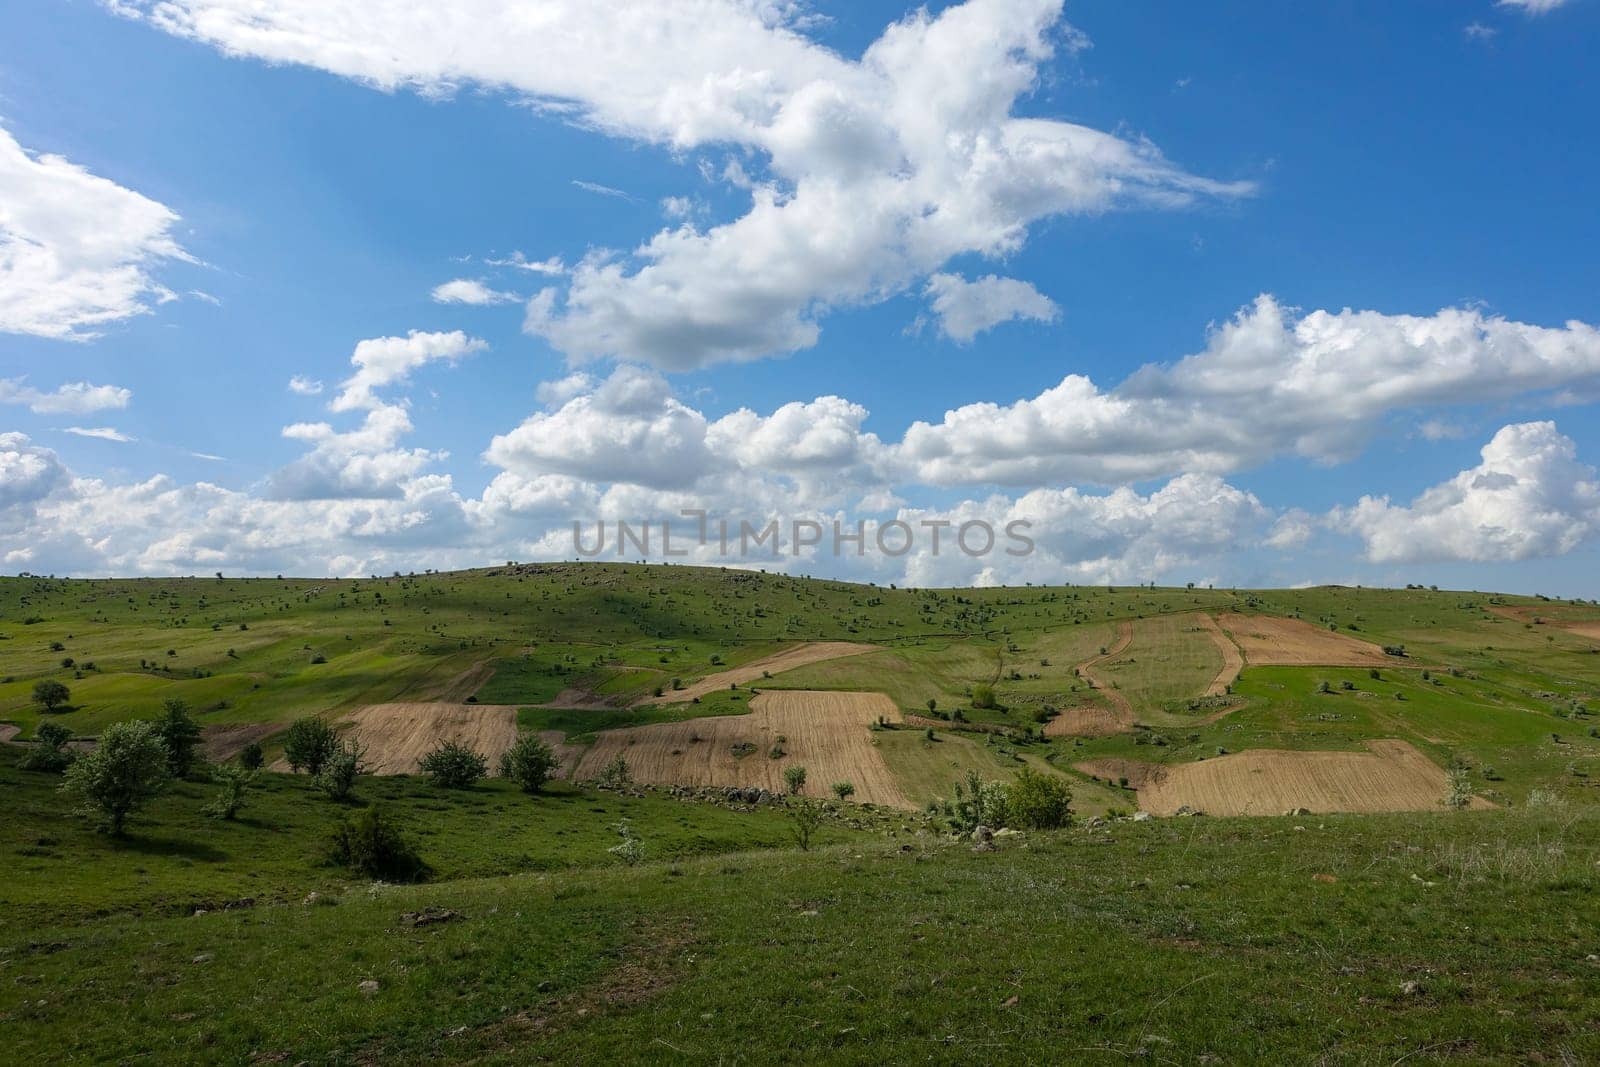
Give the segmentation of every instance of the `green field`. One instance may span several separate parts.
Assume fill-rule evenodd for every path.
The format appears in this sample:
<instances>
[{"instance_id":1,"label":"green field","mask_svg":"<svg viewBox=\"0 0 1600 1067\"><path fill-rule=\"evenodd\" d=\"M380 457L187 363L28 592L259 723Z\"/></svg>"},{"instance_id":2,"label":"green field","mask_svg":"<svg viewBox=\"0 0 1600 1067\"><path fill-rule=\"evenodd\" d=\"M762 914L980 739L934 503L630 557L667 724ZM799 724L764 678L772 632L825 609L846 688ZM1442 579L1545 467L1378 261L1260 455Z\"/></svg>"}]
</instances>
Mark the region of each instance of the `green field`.
<instances>
[{"instance_id":1,"label":"green field","mask_svg":"<svg viewBox=\"0 0 1600 1067\"><path fill-rule=\"evenodd\" d=\"M1268 591L1075 587L905 591L714 568L558 564L357 580L0 580L0 717L26 742L46 718L86 737L180 697L208 729L341 714L369 703L431 700L515 705L522 730L558 731L579 745L605 730L750 710L751 686L714 691L696 703L632 704L635 699L810 639L873 642L879 650L778 673L753 688L875 691L936 725L874 729L869 740L913 804L949 799L967 772L1004 784L1025 768L1069 781L1076 826L1003 837L995 853L975 853L939 816L832 803L811 851L798 850L790 805L556 783L531 798L497 779L452 792L415 777L360 778L352 802L329 801L303 776L264 774L232 823L202 813L218 787L203 774L171 786L112 839L72 812L55 775L19 768L24 744L1 745L0 1022L16 1061L363 1062L593 1060L1195 1062L1490 1062L1539 1055L1551 1063L1600 1059L1600 947L1591 913L1600 861L1600 643L1564 627L1600 620L1595 604L1421 589ZM1080 775L1073 763L1104 756L1173 764L1246 749L1354 749L1383 736L1406 739L1442 766L1461 767L1490 812L1128 821L1136 794ZM1197 700L1221 662L1195 611L1288 616L1407 653L1378 668L1247 666L1224 703ZM422 886L373 886L328 861L328 833L342 817L372 804L399 821L433 871ZM1133 644L1101 665L1138 717L1131 731L1101 738L1043 735L1051 710L1104 701L1074 670L1112 644L1120 621L1133 624ZM645 862L630 867L611 852L624 818L644 844ZM70 687L67 707L47 712L31 698L42 679ZM420 929L400 917L431 905L458 916ZM973 706L981 686L993 687L994 707ZM584 707L539 707L575 693Z\"/></svg>"}]
</instances>

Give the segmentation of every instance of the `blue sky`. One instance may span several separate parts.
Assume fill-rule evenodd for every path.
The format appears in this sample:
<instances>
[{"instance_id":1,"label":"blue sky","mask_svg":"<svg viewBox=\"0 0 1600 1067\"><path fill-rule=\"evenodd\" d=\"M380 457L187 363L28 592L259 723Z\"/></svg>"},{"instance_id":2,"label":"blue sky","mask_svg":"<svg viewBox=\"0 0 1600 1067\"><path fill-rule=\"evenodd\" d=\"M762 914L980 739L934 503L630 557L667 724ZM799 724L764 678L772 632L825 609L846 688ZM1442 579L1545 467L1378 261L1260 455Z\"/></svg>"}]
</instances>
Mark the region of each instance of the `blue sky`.
<instances>
[{"instance_id":1,"label":"blue sky","mask_svg":"<svg viewBox=\"0 0 1600 1067\"><path fill-rule=\"evenodd\" d=\"M803 560L795 568L898 581L1410 581L1596 596L1600 369L1600 289L1596 75L1591 72L1600 3L1176 4L978 0L964 8L817 4L766 17L653 6L636 38L591 6L548 5L554 31L526 37L498 22L538 6L471 0L462 23L431 31L379 0L265 3L267 28L295 32L295 52L234 22L235 0L107 4L22 0L0 13L0 125L24 161L0 172L0 213L35 196L53 215L10 225L0 310L0 432L10 431L0 568L81 573L403 569L558 555L573 518L674 516L686 502L737 516L1029 515L1049 535L1037 560ZM1108 402L1130 373L1206 351L1237 313L1261 327L1265 293L1289 338L1303 317L1354 309L1370 317L1330 322L1308 349L1245 338L1190 376L1168 373ZM122 262L149 284L108 298L49 243L73 228L125 237ZM463 340L420 343L372 400L332 411L360 341L413 333ZM1026 148L979 163L930 154L925 145L998 136L1003 124L1024 139L1083 129L1036 171ZM650 45L656 32L742 35L740 55ZM994 116L969 126L998 68L1020 67L1023 85ZM76 382L128 391L123 404L53 403L47 396ZM693 236L665 250L656 285L635 249L681 225ZM498 303L440 303L433 291L451 280L480 281ZM367 441L342 438L380 408L407 425ZM760 186L802 227L753 226ZM128 195L97 193L38 163L54 156ZM887 30L897 44L896 77L860 60ZM938 312L939 277L983 327ZM513 254L562 264L560 275L493 265ZM941 52L940 24L969 18L959 50ZM1093 390L1012 409L1054 391L1071 374ZM178 218L141 226L132 195ZM324 383L314 396L286 388L292 375ZM1480 323L1428 324L1444 308ZM592 32L589 56L560 33ZM525 305L548 287L542 319ZM831 395L849 407L799 408Z\"/></svg>"}]
</instances>

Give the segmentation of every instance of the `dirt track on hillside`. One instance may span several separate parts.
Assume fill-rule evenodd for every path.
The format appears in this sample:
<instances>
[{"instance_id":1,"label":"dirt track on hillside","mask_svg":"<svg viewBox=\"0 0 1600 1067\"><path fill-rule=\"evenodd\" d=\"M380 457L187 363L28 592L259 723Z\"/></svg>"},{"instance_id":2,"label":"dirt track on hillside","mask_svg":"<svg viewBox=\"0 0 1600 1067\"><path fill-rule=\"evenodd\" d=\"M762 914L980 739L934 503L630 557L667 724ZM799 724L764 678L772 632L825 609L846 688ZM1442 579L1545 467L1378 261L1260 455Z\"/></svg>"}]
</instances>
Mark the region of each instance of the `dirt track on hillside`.
<instances>
[{"instance_id":1,"label":"dirt track on hillside","mask_svg":"<svg viewBox=\"0 0 1600 1067\"><path fill-rule=\"evenodd\" d=\"M1270 616L1227 613L1219 615L1216 621L1241 650L1246 664L1264 666L1394 666L1397 659L1384 653L1381 647L1302 620Z\"/></svg>"},{"instance_id":2,"label":"dirt track on hillside","mask_svg":"<svg viewBox=\"0 0 1600 1067\"><path fill-rule=\"evenodd\" d=\"M1350 812L1363 813L1440 810L1449 785L1445 771L1407 741L1390 739L1368 741L1367 752L1251 750L1196 762L1166 766L1119 760L1089 761L1075 765L1079 770L1113 780L1125 776L1137 790L1140 808L1158 815L1171 815L1184 805L1211 815L1275 815L1302 807L1314 813ZM1491 808L1490 803L1474 797L1473 808Z\"/></svg>"},{"instance_id":3,"label":"dirt track on hillside","mask_svg":"<svg viewBox=\"0 0 1600 1067\"><path fill-rule=\"evenodd\" d=\"M881 716L897 721L900 715L892 700L880 693L797 691L764 691L751 701L749 715L712 717L604 731L586 751L572 776L593 779L614 757L623 756L635 781L663 785L760 787L779 794L785 791L783 771L796 764L808 771L805 794L827 797L831 783L848 780L855 786L855 800L907 808L911 806L874 744L869 726ZM778 759L770 755L776 745L785 753Z\"/></svg>"},{"instance_id":4,"label":"dirt track on hillside","mask_svg":"<svg viewBox=\"0 0 1600 1067\"><path fill-rule=\"evenodd\" d=\"M1226 695L1244 666L1244 658L1239 648L1210 615L1202 612L1196 615L1197 622L1211 637L1223 659L1223 665L1203 695L1209 697Z\"/></svg>"},{"instance_id":5,"label":"dirt track on hillside","mask_svg":"<svg viewBox=\"0 0 1600 1067\"><path fill-rule=\"evenodd\" d=\"M1135 718L1133 708L1125 696L1113 686L1105 676L1096 672L1096 666L1124 653L1133 641L1133 627L1130 620L1117 621L1117 637L1103 654L1091 658L1076 666L1077 674L1092 685L1111 706L1107 708L1092 703L1063 709L1059 715L1045 724L1044 733L1048 736L1074 736L1095 737L1132 731Z\"/></svg>"},{"instance_id":6,"label":"dirt track on hillside","mask_svg":"<svg viewBox=\"0 0 1600 1067\"><path fill-rule=\"evenodd\" d=\"M759 680L767 673L775 674L817 662L878 651L880 646L848 642L812 642L795 646L755 661L710 675L686 685L680 690L667 690L661 697L646 696L637 703L644 704L677 703L689 701L729 687L736 683L741 685Z\"/></svg>"}]
</instances>

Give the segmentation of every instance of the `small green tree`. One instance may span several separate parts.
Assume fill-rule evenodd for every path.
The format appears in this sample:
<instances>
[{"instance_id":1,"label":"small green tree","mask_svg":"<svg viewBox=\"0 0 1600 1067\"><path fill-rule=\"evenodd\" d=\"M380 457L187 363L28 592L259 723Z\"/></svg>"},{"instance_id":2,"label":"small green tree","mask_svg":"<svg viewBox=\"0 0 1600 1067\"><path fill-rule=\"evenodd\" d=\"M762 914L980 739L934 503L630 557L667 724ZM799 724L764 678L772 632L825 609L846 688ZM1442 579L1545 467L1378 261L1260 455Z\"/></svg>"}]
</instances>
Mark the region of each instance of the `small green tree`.
<instances>
[{"instance_id":1,"label":"small green tree","mask_svg":"<svg viewBox=\"0 0 1600 1067\"><path fill-rule=\"evenodd\" d=\"M221 787L213 800L203 811L210 817L227 821L233 820L244 803L244 794L257 777L259 772L241 765L224 763L217 766L213 772L213 779Z\"/></svg>"},{"instance_id":2,"label":"small green tree","mask_svg":"<svg viewBox=\"0 0 1600 1067\"><path fill-rule=\"evenodd\" d=\"M521 735L516 743L502 755L499 768L501 777L515 780L526 794L536 794L560 766L560 761L553 749L532 732Z\"/></svg>"},{"instance_id":3,"label":"small green tree","mask_svg":"<svg viewBox=\"0 0 1600 1067\"><path fill-rule=\"evenodd\" d=\"M173 777L180 780L186 777L196 761L196 751L202 735L200 726L189 713L187 703L177 698L170 698L164 702L164 714L156 723L157 733L168 751L169 771Z\"/></svg>"},{"instance_id":4,"label":"small green tree","mask_svg":"<svg viewBox=\"0 0 1600 1067\"><path fill-rule=\"evenodd\" d=\"M597 783L600 787L619 791L628 788L632 783L631 770L625 758L620 754L615 757L602 769Z\"/></svg>"},{"instance_id":5,"label":"small green tree","mask_svg":"<svg viewBox=\"0 0 1600 1067\"><path fill-rule=\"evenodd\" d=\"M1469 806L1473 798L1472 786L1467 770L1463 767L1453 767L1447 773L1447 790L1443 802L1444 806L1453 810L1462 810Z\"/></svg>"},{"instance_id":6,"label":"small green tree","mask_svg":"<svg viewBox=\"0 0 1600 1067\"><path fill-rule=\"evenodd\" d=\"M791 833L802 851L809 851L813 838L823 819L822 805L803 798L796 798L789 801L787 809Z\"/></svg>"},{"instance_id":7,"label":"small green tree","mask_svg":"<svg viewBox=\"0 0 1600 1067\"><path fill-rule=\"evenodd\" d=\"M937 707L937 698L929 698L926 703L927 710L931 713L935 711Z\"/></svg>"},{"instance_id":8,"label":"small green tree","mask_svg":"<svg viewBox=\"0 0 1600 1067\"><path fill-rule=\"evenodd\" d=\"M430 871L396 823L376 804L345 817L332 833L330 843L330 860L366 877L394 882L422 881Z\"/></svg>"},{"instance_id":9,"label":"small green tree","mask_svg":"<svg viewBox=\"0 0 1600 1067\"><path fill-rule=\"evenodd\" d=\"M992 709L995 705L995 696L992 686L982 683L974 685L972 691L972 703L974 708L983 709Z\"/></svg>"},{"instance_id":10,"label":"small green tree","mask_svg":"<svg viewBox=\"0 0 1600 1067\"><path fill-rule=\"evenodd\" d=\"M468 746L450 740L440 744L419 761L419 769L431 778L435 785L453 789L466 789L472 786L489 772L486 758Z\"/></svg>"},{"instance_id":11,"label":"small green tree","mask_svg":"<svg viewBox=\"0 0 1600 1067\"><path fill-rule=\"evenodd\" d=\"M72 761L73 753L65 747L72 737L71 731L60 723L47 721L39 724L35 731L35 742L20 762L22 769L52 773L61 773Z\"/></svg>"},{"instance_id":12,"label":"small green tree","mask_svg":"<svg viewBox=\"0 0 1600 1067\"><path fill-rule=\"evenodd\" d=\"M53 679L46 679L35 683L32 692L33 700L44 708L46 712L53 712L58 708L66 705L70 699L70 689L63 683Z\"/></svg>"},{"instance_id":13,"label":"small green tree","mask_svg":"<svg viewBox=\"0 0 1600 1067\"><path fill-rule=\"evenodd\" d=\"M855 794L855 788L852 782L846 781L833 782L830 788L831 792L835 795L838 800L843 801Z\"/></svg>"},{"instance_id":14,"label":"small green tree","mask_svg":"<svg viewBox=\"0 0 1600 1067\"><path fill-rule=\"evenodd\" d=\"M807 771L804 766L796 765L791 765L784 770L783 776L788 795L798 795L804 787L807 777Z\"/></svg>"},{"instance_id":15,"label":"small green tree","mask_svg":"<svg viewBox=\"0 0 1600 1067\"><path fill-rule=\"evenodd\" d=\"M358 776L365 770L364 760L365 750L353 740L336 746L324 759L315 777L315 784L328 798L340 801L348 799L352 793Z\"/></svg>"},{"instance_id":16,"label":"small green tree","mask_svg":"<svg viewBox=\"0 0 1600 1067\"><path fill-rule=\"evenodd\" d=\"M1065 780L1053 774L1044 774L1024 766L1006 789L1006 808L1011 824L1026 829L1054 829L1069 825L1071 793Z\"/></svg>"},{"instance_id":17,"label":"small green tree","mask_svg":"<svg viewBox=\"0 0 1600 1067\"><path fill-rule=\"evenodd\" d=\"M260 770L264 764L264 752L259 742L251 741L242 748L238 755L239 764L247 770Z\"/></svg>"},{"instance_id":18,"label":"small green tree","mask_svg":"<svg viewBox=\"0 0 1600 1067\"><path fill-rule=\"evenodd\" d=\"M321 770L324 763L337 747L337 736L332 726L322 718L313 716L295 719L285 733L284 756L293 771L297 773L302 770L315 777Z\"/></svg>"},{"instance_id":19,"label":"small green tree","mask_svg":"<svg viewBox=\"0 0 1600 1067\"><path fill-rule=\"evenodd\" d=\"M113 723L103 731L96 748L75 760L66 772L60 789L80 799L79 813L98 820L101 829L117 836L122 834L127 817L149 799L162 791L169 782L168 753L158 736L154 723L147 721Z\"/></svg>"}]
</instances>

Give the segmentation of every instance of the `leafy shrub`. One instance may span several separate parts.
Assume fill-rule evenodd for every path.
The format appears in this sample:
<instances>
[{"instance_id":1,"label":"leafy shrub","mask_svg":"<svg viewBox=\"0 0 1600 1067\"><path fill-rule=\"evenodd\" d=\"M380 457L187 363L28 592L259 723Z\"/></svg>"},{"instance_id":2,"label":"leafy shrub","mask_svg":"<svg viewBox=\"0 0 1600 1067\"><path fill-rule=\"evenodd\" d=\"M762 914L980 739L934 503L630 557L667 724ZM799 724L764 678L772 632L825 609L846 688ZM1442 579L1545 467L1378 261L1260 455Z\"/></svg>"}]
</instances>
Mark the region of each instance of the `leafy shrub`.
<instances>
[{"instance_id":1,"label":"leafy shrub","mask_svg":"<svg viewBox=\"0 0 1600 1067\"><path fill-rule=\"evenodd\" d=\"M56 722L43 722L35 730L35 742L20 762L22 769L53 773L61 773L72 761L73 753L65 747L72 735L69 729Z\"/></svg>"},{"instance_id":2,"label":"leafy shrub","mask_svg":"<svg viewBox=\"0 0 1600 1067\"><path fill-rule=\"evenodd\" d=\"M783 776L787 791L791 795L799 794L803 788L807 777L807 772L805 766L793 765L785 768Z\"/></svg>"},{"instance_id":3,"label":"leafy shrub","mask_svg":"<svg viewBox=\"0 0 1600 1067\"><path fill-rule=\"evenodd\" d=\"M47 712L53 712L59 707L65 706L70 699L70 690L64 683L51 679L47 679L37 682L34 686L32 692L33 701L44 707Z\"/></svg>"},{"instance_id":4,"label":"leafy shrub","mask_svg":"<svg viewBox=\"0 0 1600 1067\"><path fill-rule=\"evenodd\" d=\"M991 709L995 707L995 698L992 686L982 683L974 685L972 689L972 703L974 708L985 709Z\"/></svg>"},{"instance_id":5,"label":"leafy shrub","mask_svg":"<svg viewBox=\"0 0 1600 1067\"><path fill-rule=\"evenodd\" d=\"M114 723L104 730L95 749L82 755L68 767L61 790L80 799L79 813L97 819L100 829L121 836L127 817L147 800L163 790L170 779L167 750L159 738L155 724L148 721Z\"/></svg>"},{"instance_id":6,"label":"leafy shrub","mask_svg":"<svg viewBox=\"0 0 1600 1067\"><path fill-rule=\"evenodd\" d=\"M430 871L398 826L376 805L346 816L332 832L330 844L330 860L365 877L396 882L422 881Z\"/></svg>"},{"instance_id":7,"label":"leafy shrub","mask_svg":"<svg viewBox=\"0 0 1600 1067\"><path fill-rule=\"evenodd\" d=\"M614 758L602 769L597 783L600 787L615 790L623 790L632 784L631 770L625 758L619 754Z\"/></svg>"},{"instance_id":8,"label":"leafy shrub","mask_svg":"<svg viewBox=\"0 0 1600 1067\"><path fill-rule=\"evenodd\" d=\"M327 756L315 777L315 784L328 798L335 800L345 800L351 795L358 776L365 768L363 762L365 750L352 741L335 747Z\"/></svg>"},{"instance_id":9,"label":"leafy shrub","mask_svg":"<svg viewBox=\"0 0 1600 1067\"><path fill-rule=\"evenodd\" d=\"M205 807L204 813L210 817L225 820L233 820L243 805L245 792L258 776L258 770L235 764L220 764L213 770L213 780L220 785L219 792L210 804Z\"/></svg>"},{"instance_id":10,"label":"leafy shrub","mask_svg":"<svg viewBox=\"0 0 1600 1067\"><path fill-rule=\"evenodd\" d=\"M455 789L468 789L488 773L488 763L486 758L471 748L457 742L451 741L442 743L419 761L419 769L431 778L434 784L441 787Z\"/></svg>"},{"instance_id":11,"label":"leafy shrub","mask_svg":"<svg viewBox=\"0 0 1600 1067\"><path fill-rule=\"evenodd\" d=\"M536 794L559 766L560 761L551 747L533 733L526 733L519 737L518 741L502 755L499 769L501 777L515 780L525 793Z\"/></svg>"},{"instance_id":12,"label":"leafy shrub","mask_svg":"<svg viewBox=\"0 0 1600 1067\"><path fill-rule=\"evenodd\" d=\"M292 770L297 773L303 769L314 777L321 771L324 763L337 747L337 736L332 726L323 719L314 716L297 719L292 722L285 735L284 755Z\"/></svg>"},{"instance_id":13,"label":"leafy shrub","mask_svg":"<svg viewBox=\"0 0 1600 1067\"><path fill-rule=\"evenodd\" d=\"M831 792L842 802L855 793L855 788L852 782L846 781L839 781L833 783L830 787Z\"/></svg>"},{"instance_id":14,"label":"leafy shrub","mask_svg":"<svg viewBox=\"0 0 1600 1067\"><path fill-rule=\"evenodd\" d=\"M612 826L619 835L622 841L607 849L608 853L616 857L628 866L635 866L645 858L645 851L642 841L635 833L629 820L624 818Z\"/></svg>"},{"instance_id":15,"label":"leafy shrub","mask_svg":"<svg viewBox=\"0 0 1600 1067\"><path fill-rule=\"evenodd\" d=\"M264 766L264 752L259 742L252 741L245 745L238 755L239 764L247 770L258 770Z\"/></svg>"},{"instance_id":16,"label":"leafy shrub","mask_svg":"<svg viewBox=\"0 0 1600 1067\"><path fill-rule=\"evenodd\" d=\"M167 749L169 771L174 778L181 779L187 776L196 762L196 750L201 739L201 728L189 713L187 705L182 699L170 698L164 702L164 715L156 721L157 734Z\"/></svg>"},{"instance_id":17,"label":"leafy shrub","mask_svg":"<svg viewBox=\"0 0 1600 1067\"><path fill-rule=\"evenodd\" d=\"M1045 775L1024 766L1006 790L1006 806L1011 825L1027 829L1054 829L1069 825L1071 793L1065 780L1055 775Z\"/></svg>"},{"instance_id":18,"label":"leafy shrub","mask_svg":"<svg viewBox=\"0 0 1600 1067\"><path fill-rule=\"evenodd\" d=\"M791 833L802 851L809 851L812 840L823 819L822 806L801 797L790 801L787 808Z\"/></svg>"}]
</instances>

